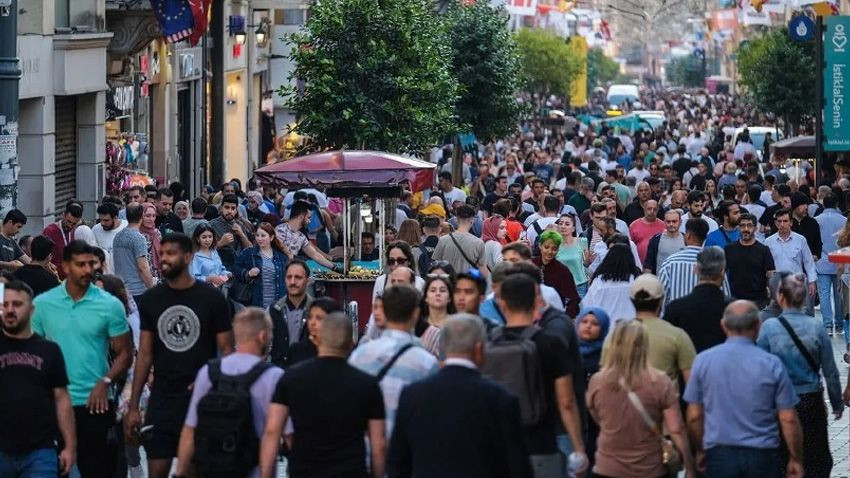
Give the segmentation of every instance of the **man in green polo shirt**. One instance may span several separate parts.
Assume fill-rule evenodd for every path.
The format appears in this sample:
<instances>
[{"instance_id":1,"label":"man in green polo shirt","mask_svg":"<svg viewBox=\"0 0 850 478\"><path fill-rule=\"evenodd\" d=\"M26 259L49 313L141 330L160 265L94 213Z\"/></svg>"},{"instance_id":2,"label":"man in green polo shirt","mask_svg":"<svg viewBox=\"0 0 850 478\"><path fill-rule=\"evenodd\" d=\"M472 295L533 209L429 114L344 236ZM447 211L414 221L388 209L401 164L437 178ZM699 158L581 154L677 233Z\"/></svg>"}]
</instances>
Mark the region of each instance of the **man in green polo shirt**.
<instances>
[{"instance_id":1,"label":"man in green polo shirt","mask_svg":"<svg viewBox=\"0 0 850 478\"><path fill-rule=\"evenodd\" d=\"M58 286L38 296L34 302L35 310L32 320L33 331L58 344L64 357L69 381L68 388L74 410L77 441L77 462L82 477L111 477L115 469L116 450L110 449L108 435L115 422L114 413L109 401L110 383L128 370L132 360L132 342L123 304L109 293L92 285L94 258L92 247L81 240L74 240L64 247L62 264L67 279ZM112 366L108 362L108 348L114 352Z\"/></svg>"}]
</instances>

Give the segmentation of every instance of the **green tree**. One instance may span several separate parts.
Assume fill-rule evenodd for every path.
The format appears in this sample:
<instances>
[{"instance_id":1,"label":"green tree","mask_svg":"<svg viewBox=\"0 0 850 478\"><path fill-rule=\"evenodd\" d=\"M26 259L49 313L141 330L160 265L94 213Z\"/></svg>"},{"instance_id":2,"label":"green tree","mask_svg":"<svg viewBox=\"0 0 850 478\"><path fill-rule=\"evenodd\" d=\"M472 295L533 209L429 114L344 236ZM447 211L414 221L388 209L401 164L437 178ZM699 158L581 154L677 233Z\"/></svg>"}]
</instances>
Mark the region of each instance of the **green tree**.
<instances>
[{"instance_id":1,"label":"green tree","mask_svg":"<svg viewBox=\"0 0 850 478\"><path fill-rule=\"evenodd\" d=\"M580 69L583 59L576 55L563 39L552 33L539 29L521 29L516 35L524 71L529 89L534 92L544 94L554 94L566 97L569 93L570 86Z\"/></svg>"},{"instance_id":2,"label":"green tree","mask_svg":"<svg viewBox=\"0 0 850 478\"><path fill-rule=\"evenodd\" d=\"M455 0L450 6L445 18L453 52L453 73L458 83L459 96L456 105L456 112L459 122L459 132L472 131L477 137L485 140L506 135L513 131L523 111L516 99L516 94L521 87L521 65L516 43L507 25L508 17L504 8L494 9L487 2L480 0L472 4L462 4Z\"/></svg>"},{"instance_id":3,"label":"green tree","mask_svg":"<svg viewBox=\"0 0 850 478\"><path fill-rule=\"evenodd\" d=\"M299 80L303 87L282 90L287 106L298 113L297 132L309 138L308 149L367 148L395 152L418 151L438 142L442 138L456 131L455 107L458 85L452 74L450 38L429 0L335 0L314 3L305 30L289 37L293 46L292 57L296 65L291 77Z\"/></svg>"},{"instance_id":4,"label":"green tree","mask_svg":"<svg viewBox=\"0 0 850 478\"><path fill-rule=\"evenodd\" d=\"M790 39L786 28L770 31L758 38L749 41L737 51L737 64L741 85L745 87L748 98L760 110L773 113L784 118L787 125L791 126L791 132L796 132L796 127L803 118L814 116L815 110L815 82L819 80L816 71L814 46L812 42L795 42Z\"/></svg>"},{"instance_id":5,"label":"green tree","mask_svg":"<svg viewBox=\"0 0 850 478\"><path fill-rule=\"evenodd\" d=\"M592 48L588 50L587 62L588 88L588 94L594 88L616 80L619 75L619 64L615 61L604 54L601 48Z\"/></svg>"}]
</instances>

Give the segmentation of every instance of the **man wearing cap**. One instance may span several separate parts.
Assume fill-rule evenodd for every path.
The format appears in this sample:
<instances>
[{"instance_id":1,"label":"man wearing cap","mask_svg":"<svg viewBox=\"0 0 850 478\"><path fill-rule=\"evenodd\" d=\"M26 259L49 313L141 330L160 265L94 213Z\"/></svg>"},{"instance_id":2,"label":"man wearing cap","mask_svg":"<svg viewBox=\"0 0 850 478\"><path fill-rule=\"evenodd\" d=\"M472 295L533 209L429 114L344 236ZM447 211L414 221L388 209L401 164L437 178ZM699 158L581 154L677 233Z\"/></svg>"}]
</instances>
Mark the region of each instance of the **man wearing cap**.
<instances>
[{"instance_id":1,"label":"man wearing cap","mask_svg":"<svg viewBox=\"0 0 850 478\"><path fill-rule=\"evenodd\" d=\"M678 378L680 374L687 383L696 353L693 343L685 331L659 318L664 298L664 291L662 283L653 274L641 274L630 286L630 296L636 311L635 320L641 321L649 338L648 357L650 366L663 371L675 383L678 390ZM610 343L606 341L603 351L603 362Z\"/></svg>"},{"instance_id":2,"label":"man wearing cap","mask_svg":"<svg viewBox=\"0 0 850 478\"><path fill-rule=\"evenodd\" d=\"M801 235L805 238L813 257L817 262L822 254L823 245L819 225L817 221L808 215L809 198L804 194L800 192L794 192L791 196L792 231Z\"/></svg>"}]
</instances>

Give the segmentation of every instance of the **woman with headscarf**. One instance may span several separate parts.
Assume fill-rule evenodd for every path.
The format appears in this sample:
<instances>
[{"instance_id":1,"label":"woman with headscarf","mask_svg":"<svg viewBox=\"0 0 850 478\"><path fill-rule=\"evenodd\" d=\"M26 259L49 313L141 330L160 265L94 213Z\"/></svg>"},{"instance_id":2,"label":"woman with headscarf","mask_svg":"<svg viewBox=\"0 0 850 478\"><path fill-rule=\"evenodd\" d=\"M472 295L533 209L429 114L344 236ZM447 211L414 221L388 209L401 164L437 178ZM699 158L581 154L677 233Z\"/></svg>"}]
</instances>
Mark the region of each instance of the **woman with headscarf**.
<instances>
[{"instance_id":1,"label":"woman with headscarf","mask_svg":"<svg viewBox=\"0 0 850 478\"><path fill-rule=\"evenodd\" d=\"M507 234L507 223L500 215L493 215L485 220L483 223L481 239L485 244L484 256L485 264L491 272L493 271L497 264L502 262L502 248L507 242L506 236Z\"/></svg>"},{"instance_id":2,"label":"woman with headscarf","mask_svg":"<svg viewBox=\"0 0 850 478\"><path fill-rule=\"evenodd\" d=\"M602 348L610 326L610 320L607 313L599 307L584 307L576 317L576 327L583 367L585 374L585 390L587 389L592 375L599 371L600 367ZM599 433L599 425L592 419L588 420L585 438L586 452L591 462L592 467L596 448L596 444Z\"/></svg>"},{"instance_id":3,"label":"woman with headscarf","mask_svg":"<svg viewBox=\"0 0 850 478\"><path fill-rule=\"evenodd\" d=\"M178 201L174 206L174 211L178 218L182 221L191 217L191 211L189 202L185 201Z\"/></svg>"},{"instance_id":4,"label":"woman with headscarf","mask_svg":"<svg viewBox=\"0 0 850 478\"><path fill-rule=\"evenodd\" d=\"M160 264L159 260L161 235L155 223L157 215L156 207L151 203L142 203L143 211L142 222L139 231L145 239L147 246L147 259L155 284L159 279Z\"/></svg>"}]
</instances>

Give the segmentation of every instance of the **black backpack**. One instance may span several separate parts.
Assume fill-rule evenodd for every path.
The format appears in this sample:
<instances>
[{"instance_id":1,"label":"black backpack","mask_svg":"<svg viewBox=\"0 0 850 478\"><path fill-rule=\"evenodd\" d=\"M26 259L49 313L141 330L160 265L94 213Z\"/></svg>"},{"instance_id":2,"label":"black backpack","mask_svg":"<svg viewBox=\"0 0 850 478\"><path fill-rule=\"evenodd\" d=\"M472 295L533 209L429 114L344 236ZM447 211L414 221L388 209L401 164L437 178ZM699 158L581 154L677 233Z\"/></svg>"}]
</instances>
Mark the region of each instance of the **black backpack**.
<instances>
[{"instance_id":1,"label":"black backpack","mask_svg":"<svg viewBox=\"0 0 850 478\"><path fill-rule=\"evenodd\" d=\"M540 422L546 414L548 406L543 374L536 343L532 338L543 329L537 326L529 326L517 337L507 337L504 333L504 327L498 327L490 331L486 352L487 359L482 370L482 375L503 385L518 398L522 425L527 426L534 425Z\"/></svg>"},{"instance_id":2,"label":"black backpack","mask_svg":"<svg viewBox=\"0 0 850 478\"><path fill-rule=\"evenodd\" d=\"M418 248L419 248L421 253L418 259L417 263L417 267L420 274L423 278L426 276L429 265L430 266L432 259L432 255L436 247L425 246L424 244L419 244Z\"/></svg>"},{"instance_id":3,"label":"black backpack","mask_svg":"<svg viewBox=\"0 0 850 478\"><path fill-rule=\"evenodd\" d=\"M209 361L208 372L212 386L209 392L197 402L197 425L194 432L195 449L193 460L200 476L211 478L230 478L247 476L258 464L260 442L254 427L250 387L272 365L264 361L257 363L246 373L239 375L226 375L221 372L221 359Z\"/></svg>"}]
</instances>

